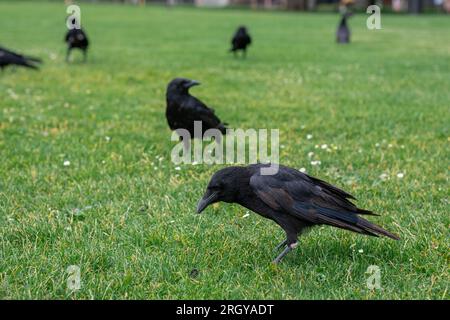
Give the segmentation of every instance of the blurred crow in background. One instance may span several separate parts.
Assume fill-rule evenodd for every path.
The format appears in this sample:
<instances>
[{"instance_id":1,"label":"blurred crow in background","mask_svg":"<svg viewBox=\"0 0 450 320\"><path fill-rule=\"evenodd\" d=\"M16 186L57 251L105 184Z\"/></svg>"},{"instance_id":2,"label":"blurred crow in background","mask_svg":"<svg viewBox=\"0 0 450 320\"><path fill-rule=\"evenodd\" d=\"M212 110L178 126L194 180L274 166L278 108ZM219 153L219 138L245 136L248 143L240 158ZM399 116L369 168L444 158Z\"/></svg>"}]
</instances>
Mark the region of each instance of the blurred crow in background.
<instances>
[{"instance_id":1,"label":"blurred crow in background","mask_svg":"<svg viewBox=\"0 0 450 320\"><path fill-rule=\"evenodd\" d=\"M85 62L87 58L87 52L89 44L89 41L85 32L80 28L72 28L74 29L69 29L65 37L65 42L67 43L68 47L67 53L66 56L66 61L69 61L71 50L75 48L81 49L83 52L83 61Z\"/></svg>"},{"instance_id":2,"label":"blurred crow in background","mask_svg":"<svg viewBox=\"0 0 450 320\"><path fill-rule=\"evenodd\" d=\"M303 230L316 225L328 225L375 237L382 235L398 241L399 237L360 217L357 215L377 215L372 212L356 207L350 200L355 198L346 192L323 181L291 168L279 165L278 173L271 175L261 175L261 168L270 166L266 164L256 164L245 167L230 167L220 170L213 175L202 199L198 202L197 213L202 212L208 205L221 201L239 204L277 223L286 232L286 240L279 244L275 250L284 249L272 262L277 263L289 252L297 246L297 239Z\"/></svg>"},{"instance_id":3,"label":"blurred crow in background","mask_svg":"<svg viewBox=\"0 0 450 320\"><path fill-rule=\"evenodd\" d=\"M347 24L347 19L353 14L350 12L345 12L342 16L340 23L338 27L336 35L337 37L337 42L340 43L344 44L346 43L350 43L350 32L349 28Z\"/></svg>"},{"instance_id":4,"label":"blurred crow in background","mask_svg":"<svg viewBox=\"0 0 450 320\"><path fill-rule=\"evenodd\" d=\"M251 44L251 38L247 31L246 27L244 26L240 26L233 37L231 42L233 47L229 50L236 56L238 50L242 50L244 58L246 55L247 46Z\"/></svg>"},{"instance_id":5,"label":"blurred crow in background","mask_svg":"<svg viewBox=\"0 0 450 320\"><path fill-rule=\"evenodd\" d=\"M214 110L208 107L201 101L195 97L189 94L189 89L194 86L201 84L198 81L181 78L176 78L171 81L167 87L166 96L167 107L166 110L166 118L171 130L184 129L188 131L192 138L202 138L206 130L211 129L218 129L222 134L226 134L226 124L221 122L221 120L214 114ZM194 136L194 121L202 121L202 128L201 137ZM185 151L190 145L190 141L183 141L185 146Z\"/></svg>"},{"instance_id":6,"label":"blurred crow in background","mask_svg":"<svg viewBox=\"0 0 450 320\"><path fill-rule=\"evenodd\" d=\"M6 66L10 65L14 65L21 66L33 69L38 69L38 66L35 64L42 63L41 59L23 55L14 52L2 47L0 47L0 68L3 70Z\"/></svg>"}]
</instances>

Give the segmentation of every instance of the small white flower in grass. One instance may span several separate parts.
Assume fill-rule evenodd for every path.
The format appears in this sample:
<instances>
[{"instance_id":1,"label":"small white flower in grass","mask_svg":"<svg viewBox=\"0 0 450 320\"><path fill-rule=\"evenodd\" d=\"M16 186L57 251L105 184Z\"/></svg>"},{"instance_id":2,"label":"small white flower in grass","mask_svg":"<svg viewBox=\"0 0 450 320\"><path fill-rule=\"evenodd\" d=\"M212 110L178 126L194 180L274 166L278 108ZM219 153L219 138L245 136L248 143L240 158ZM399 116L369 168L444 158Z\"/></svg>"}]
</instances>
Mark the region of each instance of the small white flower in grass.
<instances>
[{"instance_id":1,"label":"small white flower in grass","mask_svg":"<svg viewBox=\"0 0 450 320\"><path fill-rule=\"evenodd\" d=\"M383 173L378 177L383 181L384 181L388 179L389 178L388 174L384 173Z\"/></svg>"},{"instance_id":2,"label":"small white flower in grass","mask_svg":"<svg viewBox=\"0 0 450 320\"><path fill-rule=\"evenodd\" d=\"M250 216L250 215L251 214L247 213L243 215L242 218L246 218Z\"/></svg>"},{"instance_id":3,"label":"small white flower in grass","mask_svg":"<svg viewBox=\"0 0 450 320\"><path fill-rule=\"evenodd\" d=\"M398 174L397 172L397 178L402 179L403 178L405 174L403 172L399 172Z\"/></svg>"},{"instance_id":4,"label":"small white flower in grass","mask_svg":"<svg viewBox=\"0 0 450 320\"><path fill-rule=\"evenodd\" d=\"M309 152L308 155L309 159L310 158L314 156L314 152Z\"/></svg>"},{"instance_id":5,"label":"small white flower in grass","mask_svg":"<svg viewBox=\"0 0 450 320\"><path fill-rule=\"evenodd\" d=\"M19 97L12 89L8 89L7 91L9 95L13 100L17 100Z\"/></svg>"},{"instance_id":6,"label":"small white flower in grass","mask_svg":"<svg viewBox=\"0 0 450 320\"><path fill-rule=\"evenodd\" d=\"M307 134L306 138L309 140L313 138L313 135L311 134Z\"/></svg>"},{"instance_id":7,"label":"small white flower in grass","mask_svg":"<svg viewBox=\"0 0 450 320\"><path fill-rule=\"evenodd\" d=\"M112 141L111 140L111 137L107 136L105 136L105 140L108 142Z\"/></svg>"},{"instance_id":8,"label":"small white flower in grass","mask_svg":"<svg viewBox=\"0 0 450 320\"><path fill-rule=\"evenodd\" d=\"M321 164L321 161L319 160L313 160L312 162L311 160L311 165L316 166Z\"/></svg>"},{"instance_id":9,"label":"small white flower in grass","mask_svg":"<svg viewBox=\"0 0 450 320\"><path fill-rule=\"evenodd\" d=\"M306 168L303 167L299 169L300 172L305 173L306 172Z\"/></svg>"},{"instance_id":10,"label":"small white flower in grass","mask_svg":"<svg viewBox=\"0 0 450 320\"><path fill-rule=\"evenodd\" d=\"M170 223L174 223L175 221L176 220L171 220Z\"/></svg>"},{"instance_id":11,"label":"small white flower in grass","mask_svg":"<svg viewBox=\"0 0 450 320\"><path fill-rule=\"evenodd\" d=\"M380 147L380 143L376 143L375 146L375 147L379 148L377 147Z\"/></svg>"},{"instance_id":12,"label":"small white flower in grass","mask_svg":"<svg viewBox=\"0 0 450 320\"><path fill-rule=\"evenodd\" d=\"M401 149L404 149L406 147L403 145L401 145Z\"/></svg>"},{"instance_id":13,"label":"small white flower in grass","mask_svg":"<svg viewBox=\"0 0 450 320\"><path fill-rule=\"evenodd\" d=\"M174 170L180 171L182 169L178 166L174 168L176 169Z\"/></svg>"},{"instance_id":14,"label":"small white flower in grass","mask_svg":"<svg viewBox=\"0 0 450 320\"><path fill-rule=\"evenodd\" d=\"M157 170L158 170L158 166L157 168L156 166L152 169Z\"/></svg>"},{"instance_id":15,"label":"small white flower in grass","mask_svg":"<svg viewBox=\"0 0 450 320\"><path fill-rule=\"evenodd\" d=\"M321 149L327 149L328 147L328 145L326 144L322 144L321 147Z\"/></svg>"},{"instance_id":16,"label":"small white flower in grass","mask_svg":"<svg viewBox=\"0 0 450 320\"><path fill-rule=\"evenodd\" d=\"M392 148L394 146L392 144L388 144L388 148Z\"/></svg>"},{"instance_id":17,"label":"small white flower in grass","mask_svg":"<svg viewBox=\"0 0 450 320\"><path fill-rule=\"evenodd\" d=\"M65 160L63 163L64 166L70 166L70 164L71 164L69 160Z\"/></svg>"},{"instance_id":18,"label":"small white flower in grass","mask_svg":"<svg viewBox=\"0 0 450 320\"><path fill-rule=\"evenodd\" d=\"M359 249L358 252L359 253L363 253L364 252L363 249Z\"/></svg>"},{"instance_id":19,"label":"small white flower in grass","mask_svg":"<svg viewBox=\"0 0 450 320\"><path fill-rule=\"evenodd\" d=\"M282 149L286 148L285 147L285 145L281 144L280 147Z\"/></svg>"}]
</instances>

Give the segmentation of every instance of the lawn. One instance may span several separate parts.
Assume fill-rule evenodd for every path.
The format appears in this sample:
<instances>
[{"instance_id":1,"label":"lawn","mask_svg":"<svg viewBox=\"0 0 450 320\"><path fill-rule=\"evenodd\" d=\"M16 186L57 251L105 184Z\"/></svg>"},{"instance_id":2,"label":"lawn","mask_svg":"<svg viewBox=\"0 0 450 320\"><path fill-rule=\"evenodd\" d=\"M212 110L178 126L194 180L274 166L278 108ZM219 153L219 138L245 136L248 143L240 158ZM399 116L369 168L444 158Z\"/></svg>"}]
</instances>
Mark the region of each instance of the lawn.
<instances>
[{"instance_id":1,"label":"lawn","mask_svg":"<svg viewBox=\"0 0 450 320\"><path fill-rule=\"evenodd\" d=\"M0 299L221 299L449 299L449 193L450 19L445 16L382 16L382 30L368 31L363 13L350 18L353 44L336 46L333 35L339 18L334 14L308 14L222 10L82 4L82 22L92 42L88 63L81 63L81 53L76 53L71 64L64 63L65 6L55 3L0 1L1 45L44 58L45 62L40 71L6 69L0 80ZM236 205L218 204L198 216L194 211L212 173L224 166L181 165L179 169L169 160L174 144L164 116L166 83L178 75L203 82L191 92L216 109L216 113L232 127L280 129L280 162L336 184L358 197L358 205L382 214L369 219L400 235L401 241L368 237L329 227L317 227L300 239L300 246L276 267L269 262L276 256L273 250L285 233L273 223ZM246 60L233 58L227 51L232 33L239 24L246 24L255 41ZM366 271L371 264L380 267L381 289L368 289ZM81 290L67 290L68 266L80 267Z\"/></svg>"}]
</instances>

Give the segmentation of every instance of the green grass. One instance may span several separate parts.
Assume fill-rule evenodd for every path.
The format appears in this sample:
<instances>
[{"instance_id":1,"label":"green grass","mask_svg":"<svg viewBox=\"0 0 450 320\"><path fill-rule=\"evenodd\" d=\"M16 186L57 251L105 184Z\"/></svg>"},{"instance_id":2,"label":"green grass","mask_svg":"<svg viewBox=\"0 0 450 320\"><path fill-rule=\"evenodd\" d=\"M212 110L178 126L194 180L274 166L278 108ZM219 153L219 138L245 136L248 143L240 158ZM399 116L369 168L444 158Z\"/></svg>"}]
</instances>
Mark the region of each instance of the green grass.
<instances>
[{"instance_id":1,"label":"green grass","mask_svg":"<svg viewBox=\"0 0 450 320\"><path fill-rule=\"evenodd\" d=\"M0 77L0 298L5 299L132 299L221 298L328 299L448 299L449 273L449 193L448 174L449 166L450 44L448 40L450 18L442 16L382 16L382 31L367 31L364 14L351 18L353 44L339 47L333 40L338 17L330 14L302 14L180 8L82 5L82 21L93 43L88 64L79 63L82 54L77 53L73 64L64 63L65 7L61 4L21 2L0 2L1 44L45 59L41 72L8 69ZM305 167L309 173L342 187L356 196L360 206L382 214L371 220L402 236L400 241L367 237L329 227L316 228L302 238L299 247L277 267L271 264L274 246L285 237L280 227L254 214L244 218L247 210L236 205L219 204L196 216L195 207L212 173L222 166L183 165L178 172L169 160L173 145L164 115L166 83L178 75L202 81L192 92L216 109L216 113L234 128L278 128L281 132L281 163L298 168ZM247 61L235 60L227 52L229 39L236 26L245 22L254 38ZM72 264L81 267L81 291L68 292L66 268ZM380 266L382 290L368 290L366 283L368 265ZM312 167L308 153L312 151L322 165ZM330 153L314 146L324 144L338 146ZM189 276L192 269L200 271L195 280ZM405 174L403 179L396 178L399 171ZM390 179L379 179L384 172Z\"/></svg>"}]
</instances>

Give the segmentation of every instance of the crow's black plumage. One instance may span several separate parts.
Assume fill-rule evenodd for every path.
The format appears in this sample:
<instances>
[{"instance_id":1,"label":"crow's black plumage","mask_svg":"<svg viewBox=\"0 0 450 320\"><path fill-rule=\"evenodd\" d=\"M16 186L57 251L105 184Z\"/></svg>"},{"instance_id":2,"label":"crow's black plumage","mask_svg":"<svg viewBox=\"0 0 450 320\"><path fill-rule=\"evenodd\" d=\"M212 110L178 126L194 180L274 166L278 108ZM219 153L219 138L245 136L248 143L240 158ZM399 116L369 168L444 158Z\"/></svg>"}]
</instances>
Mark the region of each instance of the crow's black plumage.
<instances>
[{"instance_id":1,"label":"crow's black plumage","mask_svg":"<svg viewBox=\"0 0 450 320\"><path fill-rule=\"evenodd\" d=\"M222 134L226 134L226 124L221 122L219 118L215 115L214 110L208 107L201 101L195 97L189 94L189 89L194 86L201 84L198 81L181 78L176 78L169 83L166 94L166 101L167 105L166 110L166 118L171 130L184 129L189 132L192 138L202 138L206 130L213 129L218 129ZM194 136L194 121L202 121L202 129L201 136Z\"/></svg>"},{"instance_id":2,"label":"crow's black plumage","mask_svg":"<svg viewBox=\"0 0 450 320\"><path fill-rule=\"evenodd\" d=\"M221 201L232 203L237 203L277 223L286 232L286 239L276 249L284 247L284 251L273 261L277 263L290 251L297 246L297 238L304 229L317 225L328 225L367 235L376 236L382 235L398 240L397 236L357 215L375 215L373 212L357 208L350 200L355 198L346 192L323 181L291 168L280 165L278 172L273 175L261 175L261 169L269 165L263 164L256 164L245 167L231 167L220 170L214 174L209 183L205 194L198 204L197 213L201 212L210 204Z\"/></svg>"},{"instance_id":3,"label":"crow's black plumage","mask_svg":"<svg viewBox=\"0 0 450 320\"><path fill-rule=\"evenodd\" d=\"M232 46L233 47L229 50L232 52L236 55L237 51L241 50L243 53L244 58L246 55L247 46L249 46L250 45L252 40L251 39L250 35L249 35L245 26L240 26L237 30L233 37L231 42Z\"/></svg>"},{"instance_id":4,"label":"crow's black plumage","mask_svg":"<svg viewBox=\"0 0 450 320\"><path fill-rule=\"evenodd\" d=\"M68 61L70 56L71 51L75 48L77 48L83 51L83 58L85 62L87 58L87 52L89 45L89 41L87 36L85 32L80 28L74 28L68 30L65 37L65 43L66 41L68 47L66 57L66 61Z\"/></svg>"},{"instance_id":5,"label":"crow's black plumage","mask_svg":"<svg viewBox=\"0 0 450 320\"><path fill-rule=\"evenodd\" d=\"M42 63L42 60L38 58L22 55L2 47L0 47L0 68L3 70L6 66L10 65L14 65L21 66L33 69L38 69L37 63Z\"/></svg>"},{"instance_id":6,"label":"crow's black plumage","mask_svg":"<svg viewBox=\"0 0 450 320\"><path fill-rule=\"evenodd\" d=\"M340 23L339 23L336 35L337 39L337 42L343 44L350 43L350 30L347 23L347 19L353 14L351 12L347 12L342 15Z\"/></svg>"}]
</instances>

